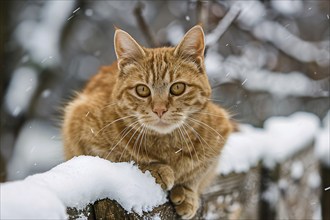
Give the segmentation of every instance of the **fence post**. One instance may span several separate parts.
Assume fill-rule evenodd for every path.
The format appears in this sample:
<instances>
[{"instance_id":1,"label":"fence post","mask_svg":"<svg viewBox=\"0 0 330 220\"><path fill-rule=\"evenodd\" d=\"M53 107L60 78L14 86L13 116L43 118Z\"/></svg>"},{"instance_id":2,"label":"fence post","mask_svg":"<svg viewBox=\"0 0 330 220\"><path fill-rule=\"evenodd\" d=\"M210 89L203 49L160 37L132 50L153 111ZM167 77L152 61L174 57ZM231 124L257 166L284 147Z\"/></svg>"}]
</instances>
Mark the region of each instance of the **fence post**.
<instances>
[{"instance_id":1,"label":"fence post","mask_svg":"<svg viewBox=\"0 0 330 220\"><path fill-rule=\"evenodd\" d=\"M324 220L330 219L330 189L326 190L325 189L330 187L330 168L323 164L321 164L320 169L321 177L322 181L321 200L321 202L322 216Z\"/></svg>"},{"instance_id":2,"label":"fence post","mask_svg":"<svg viewBox=\"0 0 330 220\"><path fill-rule=\"evenodd\" d=\"M259 207L259 219L275 220L276 216L276 205L270 203L264 196L267 191L272 184L277 183L279 176L279 165L275 165L277 166L274 169L270 169L263 166L261 166L260 185L260 192L259 197L260 195L259 202L260 202Z\"/></svg>"}]
</instances>

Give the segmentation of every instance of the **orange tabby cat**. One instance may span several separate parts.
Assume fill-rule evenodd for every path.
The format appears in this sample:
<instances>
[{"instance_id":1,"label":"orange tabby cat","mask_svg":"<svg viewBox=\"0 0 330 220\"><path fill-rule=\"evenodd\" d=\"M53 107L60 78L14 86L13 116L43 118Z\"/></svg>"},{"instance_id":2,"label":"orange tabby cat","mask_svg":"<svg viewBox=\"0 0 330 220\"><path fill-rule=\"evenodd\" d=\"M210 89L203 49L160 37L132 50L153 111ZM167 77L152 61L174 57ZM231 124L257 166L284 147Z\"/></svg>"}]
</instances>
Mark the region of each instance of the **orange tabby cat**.
<instances>
[{"instance_id":1,"label":"orange tabby cat","mask_svg":"<svg viewBox=\"0 0 330 220\"><path fill-rule=\"evenodd\" d=\"M99 73L90 80L86 87L65 109L63 132L66 159L81 155L94 155L117 162L134 160L143 171L149 170L163 189L170 190L170 199L175 206L177 213L184 219L191 219L195 214L199 206L199 195L212 178L222 148L232 128L228 115L224 110L210 101L211 91L204 65L204 34L201 26L196 26L188 31L180 43L175 47L156 48L152 49L142 47L127 33L121 30L116 30L114 39L115 49L118 61L108 67L102 67Z\"/></svg>"}]
</instances>

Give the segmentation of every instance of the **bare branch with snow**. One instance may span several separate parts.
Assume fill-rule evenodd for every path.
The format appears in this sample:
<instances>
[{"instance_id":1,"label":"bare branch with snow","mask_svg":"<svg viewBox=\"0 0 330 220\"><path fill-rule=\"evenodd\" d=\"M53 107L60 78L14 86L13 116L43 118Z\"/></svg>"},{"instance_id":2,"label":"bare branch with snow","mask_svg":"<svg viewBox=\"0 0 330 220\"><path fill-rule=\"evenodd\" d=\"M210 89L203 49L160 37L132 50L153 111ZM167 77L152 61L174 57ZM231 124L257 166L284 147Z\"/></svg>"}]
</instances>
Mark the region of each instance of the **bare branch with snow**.
<instances>
[{"instance_id":1,"label":"bare branch with snow","mask_svg":"<svg viewBox=\"0 0 330 220\"><path fill-rule=\"evenodd\" d=\"M206 67L212 87L215 87L221 84L231 82L240 82L242 86L251 91L264 91L279 97L293 96L324 97L329 96L329 92L322 89L322 85L326 83L327 79L316 81L310 79L302 73L295 71L288 73L273 72L262 68L267 60L263 59L264 52L252 47L247 46L245 50L241 56L229 56L225 59L220 55L215 52L210 52L205 60Z\"/></svg>"},{"instance_id":2,"label":"bare branch with snow","mask_svg":"<svg viewBox=\"0 0 330 220\"><path fill-rule=\"evenodd\" d=\"M238 16L240 13L241 9L237 7L234 6L230 8L230 9L223 19L219 22L216 28L210 33L206 36L206 44L207 46L211 46L217 43L218 41L224 33L229 27L232 23Z\"/></svg>"},{"instance_id":3,"label":"bare branch with snow","mask_svg":"<svg viewBox=\"0 0 330 220\"><path fill-rule=\"evenodd\" d=\"M255 37L263 42L267 41L270 42L283 52L295 59L302 62L315 62L322 67L330 65L329 61L330 57L329 46L329 42L322 42L314 43L303 40L289 31L283 26L277 22L268 20L266 19L267 12L266 8L260 1L232 1L230 8L238 8L241 12L237 19L240 27L252 33L254 37ZM288 2L289 7L294 6L292 2ZM303 7L298 4L296 7ZM281 3L277 3L283 5L283 0ZM292 7L290 10L295 11Z\"/></svg>"},{"instance_id":4,"label":"bare branch with snow","mask_svg":"<svg viewBox=\"0 0 330 220\"><path fill-rule=\"evenodd\" d=\"M254 36L261 40L270 42L273 44L279 49L288 55L302 62L315 62L321 66L329 66L330 64L329 62L330 54L328 49L324 47L322 48L317 47L317 44L303 40L291 33L284 27L278 23L270 21L264 21L253 28L252 32Z\"/></svg>"}]
</instances>

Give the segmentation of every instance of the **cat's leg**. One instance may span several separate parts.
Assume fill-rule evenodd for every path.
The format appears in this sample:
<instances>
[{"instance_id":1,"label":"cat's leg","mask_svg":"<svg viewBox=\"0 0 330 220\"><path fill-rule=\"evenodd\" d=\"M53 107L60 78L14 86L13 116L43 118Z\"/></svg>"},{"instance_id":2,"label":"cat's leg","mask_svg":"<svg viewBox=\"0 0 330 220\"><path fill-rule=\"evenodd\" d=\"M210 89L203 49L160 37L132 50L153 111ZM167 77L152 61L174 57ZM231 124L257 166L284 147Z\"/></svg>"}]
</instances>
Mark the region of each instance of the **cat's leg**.
<instances>
[{"instance_id":1,"label":"cat's leg","mask_svg":"<svg viewBox=\"0 0 330 220\"><path fill-rule=\"evenodd\" d=\"M139 165L139 167L144 173L146 170L150 171L151 175L156 179L156 183L160 184L161 186L164 190L171 190L174 184L174 174L173 169L169 166L165 164L155 163L150 163L152 164Z\"/></svg>"},{"instance_id":2,"label":"cat's leg","mask_svg":"<svg viewBox=\"0 0 330 220\"><path fill-rule=\"evenodd\" d=\"M209 166L209 167L203 174L203 178L201 178L199 182L198 189L199 194L202 194L205 189L210 185L215 178L216 176L216 172L217 162L214 162L213 164Z\"/></svg>"},{"instance_id":3,"label":"cat's leg","mask_svg":"<svg viewBox=\"0 0 330 220\"><path fill-rule=\"evenodd\" d=\"M183 220L184 219L190 219L194 217L199 207L199 196L198 192L197 187L193 186L181 185L177 185L175 186L174 186L170 193L170 198L175 207L177 214L181 216Z\"/></svg>"},{"instance_id":4,"label":"cat's leg","mask_svg":"<svg viewBox=\"0 0 330 220\"><path fill-rule=\"evenodd\" d=\"M210 184L215 175L215 171L216 163L212 163L214 164L207 166L209 167L201 166L200 169L195 169L195 174L190 181L185 182L174 186L170 193L170 199L175 206L176 211L178 215L179 215L184 219L190 219L194 217L199 207L199 201L200 195L205 188Z\"/></svg>"}]
</instances>

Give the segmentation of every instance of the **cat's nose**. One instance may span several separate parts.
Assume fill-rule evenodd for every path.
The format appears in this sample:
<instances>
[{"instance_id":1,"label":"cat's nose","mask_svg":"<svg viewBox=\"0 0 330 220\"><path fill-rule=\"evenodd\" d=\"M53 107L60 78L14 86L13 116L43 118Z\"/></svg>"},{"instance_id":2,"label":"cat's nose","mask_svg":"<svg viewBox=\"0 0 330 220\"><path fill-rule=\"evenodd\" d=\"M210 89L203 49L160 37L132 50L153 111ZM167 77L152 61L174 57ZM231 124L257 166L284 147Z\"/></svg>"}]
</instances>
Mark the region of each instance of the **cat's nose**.
<instances>
[{"instance_id":1,"label":"cat's nose","mask_svg":"<svg viewBox=\"0 0 330 220\"><path fill-rule=\"evenodd\" d=\"M167 108L165 106L161 106L159 107L155 107L153 108L153 112L157 114L159 117L160 118L167 112Z\"/></svg>"}]
</instances>

